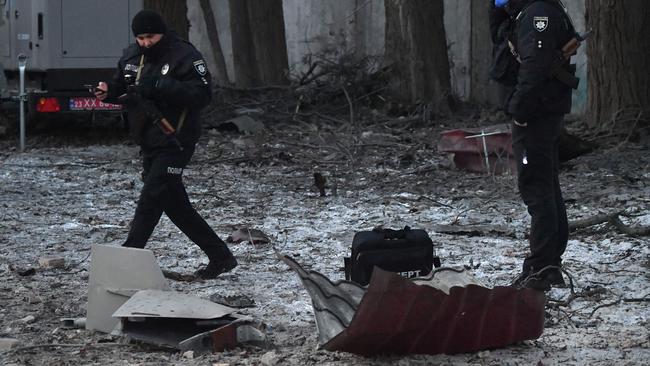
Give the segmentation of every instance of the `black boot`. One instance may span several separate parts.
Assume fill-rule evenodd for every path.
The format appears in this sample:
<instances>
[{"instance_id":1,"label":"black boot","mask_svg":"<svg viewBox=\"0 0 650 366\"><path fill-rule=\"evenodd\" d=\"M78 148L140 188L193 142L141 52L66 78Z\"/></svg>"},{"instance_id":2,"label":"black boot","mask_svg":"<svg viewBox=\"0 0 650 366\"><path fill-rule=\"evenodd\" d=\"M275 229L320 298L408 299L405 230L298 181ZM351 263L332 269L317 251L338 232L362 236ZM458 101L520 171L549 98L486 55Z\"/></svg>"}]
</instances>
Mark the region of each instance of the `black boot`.
<instances>
[{"instance_id":1,"label":"black boot","mask_svg":"<svg viewBox=\"0 0 650 366\"><path fill-rule=\"evenodd\" d=\"M551 284L548 278L541 273L536 273L531 270L522 272L513 282L511 286L519 289L524 288L530 288L541 291L549 291L551 288Z\"/></svg>"},{"instance_id":2,"label":"black boot","mask_svg":"<svg viewBox=\"0 0 650 366\"><path fill-rule=\"evenodd\" d=\"M559 268L550 268L544 271L543 274L549 282L552 287L561 288L566 288L567 286L565 282L563 277L562 272Z\"/></svg>"},{"instance_id":3,"label":"black boot","mask_svg":"<svg viewBox=\"0 0 650 366\"><path fill-rule=\"evenodd\" d=\"M213 279L217 278L220 274L229 272L239 264L234 256L231 256L225 259L217 261L210 260L209 264L204 268L197 270L195 273L196 276L202 279Z\"/></svg>"}]
</instances>

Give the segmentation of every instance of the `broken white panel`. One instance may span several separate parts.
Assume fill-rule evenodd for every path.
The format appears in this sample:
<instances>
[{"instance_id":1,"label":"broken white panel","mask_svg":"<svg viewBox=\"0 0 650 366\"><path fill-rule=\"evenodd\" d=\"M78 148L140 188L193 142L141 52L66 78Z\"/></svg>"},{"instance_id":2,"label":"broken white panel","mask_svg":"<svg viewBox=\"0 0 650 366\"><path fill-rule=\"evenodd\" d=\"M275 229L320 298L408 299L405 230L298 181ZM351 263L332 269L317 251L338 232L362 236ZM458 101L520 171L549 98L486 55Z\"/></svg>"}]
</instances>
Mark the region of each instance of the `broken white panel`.
<instances>
[{"instance_id":1,"label":"broken white panel","mask_svg":"<svg viewBox=\"0 0 650 366\"><path fill-rule=\"evenodd\" d=\"M200 334L208 332L204 338L206 347L218 337L211 337L212 333L223 327L232 331L223 334L231 347L237 346L237 338L233 335L236 328L226 328L240 318L232 315L236 309L174 291L143 290L137 292L112 315L120 320L119 332L134 339L159 346L186 350L180 344ZM197 347L197 342L190 342L192 347Z\"/></svg>"},{"instance_id":2,"label":"broken white panel","mask_svg":"<svg viewBox=\"0 0 650 366\"><path fill-rule=\"evenodd\" d=\"M147 290L141 290L136 293L114 312L113 317L118 318L135 317L183 318L186 319L213 319L220 318L235 312L236 309L182 293L173 291Z\"/></svg>"},{"instance_id":3,"label":"broken white panel","mask_svg":"<svg viewBox=\"0 0 650 366\"><path fill-rule=\"evenodd\" d=\"M111 333L120 321L112 317L113 313L128 300L131 295L139 290L146 289L169 290L170 288L151 250L105 245L93 245L91 249L91 269L89 280L86 329Z\"/></svg>"}]
</instances>

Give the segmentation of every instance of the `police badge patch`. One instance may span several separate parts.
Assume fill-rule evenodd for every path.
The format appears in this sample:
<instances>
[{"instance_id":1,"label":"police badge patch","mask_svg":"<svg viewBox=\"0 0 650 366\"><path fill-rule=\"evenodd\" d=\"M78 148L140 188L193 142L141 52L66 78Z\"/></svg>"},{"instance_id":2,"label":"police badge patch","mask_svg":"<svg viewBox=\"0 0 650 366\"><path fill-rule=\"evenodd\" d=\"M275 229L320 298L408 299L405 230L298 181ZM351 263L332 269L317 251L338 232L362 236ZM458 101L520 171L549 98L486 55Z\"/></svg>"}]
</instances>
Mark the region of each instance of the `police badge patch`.
<instances>
[{"instance_id":1,"label":"police badge patch","mask_svg":"<svg viewBox=\"0 0 650 366\"><path fill-rule=\"evenodd\" d=\"M206 75L207 71L207 68L204 61L202 60L198 60L193 62L194 67L197 72L198 73L202 76Z\"/></svg>"},{"instance_id":2,"label":"police badge patch","mask_svg":"<svg viewBox=\"0 0 650 366\"><path fill-rule=\"evenodd\" d=\"M549 21L548 17L536 16L535 16L533 20L534 25L535 29L539 32L542 32L546 30L548 26Z\"/></svg>"}]
</instances>

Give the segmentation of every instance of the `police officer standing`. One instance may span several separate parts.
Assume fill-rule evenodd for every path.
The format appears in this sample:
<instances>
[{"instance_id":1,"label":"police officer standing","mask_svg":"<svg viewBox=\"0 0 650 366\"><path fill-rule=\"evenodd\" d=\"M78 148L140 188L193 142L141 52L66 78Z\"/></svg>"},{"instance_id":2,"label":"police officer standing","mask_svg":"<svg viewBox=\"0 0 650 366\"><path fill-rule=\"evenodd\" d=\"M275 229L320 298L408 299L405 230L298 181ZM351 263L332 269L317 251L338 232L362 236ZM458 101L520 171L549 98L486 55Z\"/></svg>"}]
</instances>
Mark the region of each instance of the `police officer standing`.
<instances>
[{"instance_id":1,"label":"police officer standing","mask_svg":"<svg viewBox=\"0 0 650 366\"><path fill-rule=\"evenodd\" d=\"M496 6L504 6L515 20L508 38L513 54L519 62L514 89L505 103L505 111L515 119L512 133L514 154L517 164L519 191L531 217L531 223L529 240L530 253L524 260L522 272L514 282L514 286L548 290L553 286L560 287L565 285L561 270L561 260L568 242L568 226L566 210L559 183L559 164L558 157L559 141L563 126L564 115L570 112L572 87L576 87L575 69L561 50L577 34L562 3L558 0L495 0Z\"/></svg>"},{"instance_id":2,"label":"police officer standing","mask_svg":"<svg viewBox=\"0 0 650 366\"><path fill-rule=\"evenodd\" d=\"M220 274L232 270L238 263L226 245L192 206L182 181L182 173L193 155L200 133L200 110L211 101L211 77L201 54L189 43L169 31L161 16L154 11L144 10L136 14L132 21L132 30L137 42L127 48L118 63L118 68L112 80L99 83L95 94L98 99L127 105L130 132L140 146L143 159L143 186L128 236L123 246L143 249L164 212L176 226L204 251L209 259L209 264L195 273L203 279L215 278Z\"/></svg>"}]
</instances>

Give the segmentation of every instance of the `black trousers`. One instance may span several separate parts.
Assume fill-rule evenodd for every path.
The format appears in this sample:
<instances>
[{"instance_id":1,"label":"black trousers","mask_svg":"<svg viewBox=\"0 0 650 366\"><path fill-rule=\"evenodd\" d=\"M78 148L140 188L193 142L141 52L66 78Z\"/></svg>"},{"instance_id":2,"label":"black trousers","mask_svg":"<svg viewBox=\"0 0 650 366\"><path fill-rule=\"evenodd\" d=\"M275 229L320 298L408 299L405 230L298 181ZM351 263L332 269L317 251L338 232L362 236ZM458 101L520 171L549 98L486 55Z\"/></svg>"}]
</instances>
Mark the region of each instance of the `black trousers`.
<instances>
[{"instance_id":1,"label":"black trousers","mask_svg":"<svg viewBox=\"0 0 650 366\"><path fill-rule=\"evenodd\" d=\"M233 255L226 245L192 206L182 181L182 172L189 162L194 152L194 147L186 147L182 152L177 148L152 150L148 151L143 148L143 177L144 185L141 192L129 234L123 246L127 247L144 248L154 229L164 212L177 227L205 252L211 261L220 261Z\"/></svg>"},{"instance_id":2,"label":"black trousers","mask_svg":"<svg viewBox=\"0 0 650 366\"><path fill-rule=\"evenodd\" d=\"M559 266L568 241L568 224L566 210L559 183L559 162L558 157L559 141L563 126L563 115L548 115L529 122L526 127L514 125L512 134L514 155L517 162L518 180L519 191L531 217L531 225L529 238L530 248L530 253L524 261L523 272L537 271L549 265Z\"/></svg>"}]
</instances>

